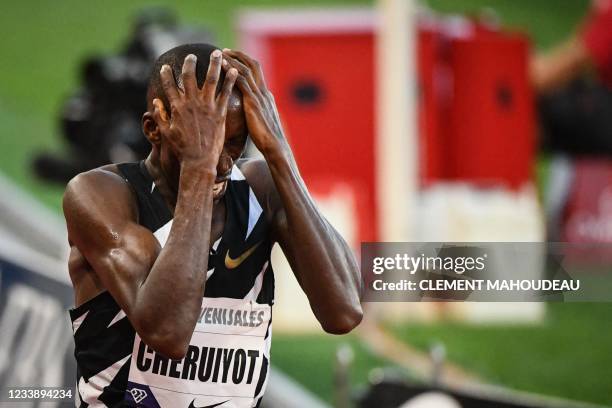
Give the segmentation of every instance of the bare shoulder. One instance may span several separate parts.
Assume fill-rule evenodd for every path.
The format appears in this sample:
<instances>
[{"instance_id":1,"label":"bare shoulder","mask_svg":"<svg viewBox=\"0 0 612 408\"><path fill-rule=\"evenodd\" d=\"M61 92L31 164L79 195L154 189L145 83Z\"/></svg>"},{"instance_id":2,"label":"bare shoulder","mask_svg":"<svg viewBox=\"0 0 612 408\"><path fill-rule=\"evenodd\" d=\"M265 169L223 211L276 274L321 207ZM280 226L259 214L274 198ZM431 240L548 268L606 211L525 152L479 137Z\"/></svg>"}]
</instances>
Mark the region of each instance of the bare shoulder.
<instances>
[{"instance_id":1,"label":"bare shoulder","mask_svg":"<svg viewBox=\"0 0 612 408\"><path fill-rule=\"evenodd\" d=\"M101 221L107 220L132 219L137 216L137 204L129 184L120 174L115 165L108 165L82 173L74 177L67 185L63 199L63 208L70 232L71 226L80 225L97 220Z\"/></svg>"},{"instance_id":2,"label":"bare shoulder","mask_svg":"<svg viewBox=\"0 0 612 408\"><path fill-rule=\"evenodd\" d=\"M264 159L254 158L244 158L237 161L236 164L250 183L252 181L259 184L267 180L261 180L262 178L272 180L270 172L268 165Z\"/></svg>"},{"instance_id":3,"label":"bare shoulder","mask_svg":"<svg viewBox=\"0 0 612 408\"><path fill-rule=\"evenodd\" d=\"M244 175L247 181L253 190L258 200L270 217L278 210L280 204L280 200L266 160L250 158L239 160L236 164Z\"/></svg>"},{"instance_id":4,"label":"bare shoulder","mask_svg":"<svg viewBox=\"0 0 612 408\"><path fill-rule=\"evenodd\" d=\"M107 165L84 172L77 175L69 181L66 187L65 195L72 198L74 194L78 195L89 194L90 192L95 193L96 189L92 187L97 186L114 189L122 189L122 185L129 188L128 182L120 175L116 165Z\"/></svg>"}]
</instances>

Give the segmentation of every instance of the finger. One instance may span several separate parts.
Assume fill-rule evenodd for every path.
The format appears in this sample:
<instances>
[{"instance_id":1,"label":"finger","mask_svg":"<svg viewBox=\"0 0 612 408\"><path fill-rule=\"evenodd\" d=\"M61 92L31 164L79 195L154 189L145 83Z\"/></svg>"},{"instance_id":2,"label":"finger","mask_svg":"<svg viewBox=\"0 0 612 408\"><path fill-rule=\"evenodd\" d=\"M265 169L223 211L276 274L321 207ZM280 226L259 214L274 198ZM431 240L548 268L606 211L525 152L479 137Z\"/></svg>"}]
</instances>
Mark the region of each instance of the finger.
<instances>
[{"instance_id":1,"label":"finger","mask_svg":"<svg viewBox=\"0 0 612 408\"><path fill-rule=\"evenodd\" d=\"M214 50L210 56L210 61L203 88L203 93L204 97L211 101L214 100L215 95L217 86L219 80L221 68L221 50Z\"/></svg>"},{"instance_id":2,"label":"finger","mask_svg":"<svg viewBox=\"0 0 612 408\"><path fill-rule=\"evenodd\" d=\"M260 101L256 94L253 91L244 77L239 74L236 79L235 85L240 91L242 95L243 99L243 105L251 104L254 106L260 106Z\"/></svg>"},{"instance_id":3,"label":"finger","mask_svg":"<svg viewBox=\"0 0 612 408\"><path fill-rule=\"evenodd\" d=\"M227 64L224 64L224 69L234 68L237 69L239 74L246 79L253 92L257 92L260 88L253 77L250 69L245 65L236 59L231 57L226 56L223 60L227 62Z\"/></svg>"},{"instance_id":4,"label":"finger","mask_svg":"<svg viewBox=\"0 0 612 408\"><path fill-rule=\"evenodd\" d=\"M251 85L253 90L261 88L253 75L252 69L242 61L235 57L228 54L229 53L224 53L224 61L227 61L229 66L238 69L239 73L247 79Z\"/></svg>"},{"instance_id":5,"label":"finger","mask_svg":"<svg viewBox=\"0 0 612 408\"><path fill-rule=\"evenodd\" d=\"M238 76L238 72L235 68L231 68L227 73L224 81L223 88L218 98L218 104L220 104L221 110L222 115L225 116L227 109L229 98L235 83Z\"/></svg>"},{"instance_id":6,"label":"finger","mask_svg":"<svg viewBox=\"0 0 612 408\"><path fill-rule=\"evenodd\" d=\"M196 74L196 70L197 58L194 54L190 54L185 57L184 62L182 67L181 80L184 90L185 94L189 96L196 94L197 89Z\"/></svg>"},{"instance_id":7,"label":"finger","mask_svg":"<svg viewBox=\"0 0 612 408\"><path fill-rule=\"evenodd\" d=\"M246 79L242 75L238 74L235 85L239 89L243 96L243 98L248 97L253 98L257 101L257 98Z\"/></svg>"},{"instance_id":8,"label":"finger","mask_svg":"<svg viewBox=\"0 0 612 408\"><path fill-rule=\"evenodd\" d=\"M224 54L228 55L235 58L239 60L248 67L249 67L253 74L254 79L258 85L262 89L266 87L263 73L260 63L245 53L237 50L225 49L223 50Z\"/></svg>"},{"instance_id":9,"label":"finger","mask_svg":"<svg viewBox=\"0 0 612 408\"><path fill-rule=\"evenodd\" d=\"M171 105L178 101L179 96L172 70L170 66L164 63L160 71L160 77L162 85L163 90Z\"/></svg>"}]
</instances>

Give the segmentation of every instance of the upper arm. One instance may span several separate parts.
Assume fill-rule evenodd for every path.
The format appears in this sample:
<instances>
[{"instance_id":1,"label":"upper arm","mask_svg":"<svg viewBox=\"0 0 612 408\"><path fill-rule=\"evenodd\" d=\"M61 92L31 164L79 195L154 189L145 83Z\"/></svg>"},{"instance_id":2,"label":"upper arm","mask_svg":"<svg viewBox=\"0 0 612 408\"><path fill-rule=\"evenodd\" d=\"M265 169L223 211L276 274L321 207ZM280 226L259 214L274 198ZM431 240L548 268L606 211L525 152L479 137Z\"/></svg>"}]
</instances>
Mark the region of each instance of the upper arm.
<instances>
[{"instance_id":1,"label":"upper arm","mask_svg":"<svg viewBox=\"0 0 612 408\"><path fill-rule=\"evenodd\" d=\"M105 287L129 317L133 324L137 325L136 319L132 316L139 286L143 283L160 250L159 244L151 232L138 224L137 208L130 188L126 181L114 173L102 170L94 170L79 175L70 181L66 189L63 202L63 208L68 230L68 237L71 245L76 247L85 258Z\"/></svg>"},{"instance_id":2,"label":"upper arm","mask_svg":"<svg viewBox=\"0 0 612 408\"><path fill-rule=\"evenodd\" d=\"M296 278L300 281L299 271L294 261L299 254L300 240L293 235L289 227L286 212L266 161L261 159L252 159L244 162L241 169L258 200L262 206L271 226L272 241L279 244L291 266Z\"/></svg>"},{"instance_id":3,"label":"upper arm","mask_svg":"<svg viewBox=\"0 0 612 408\"><path fill-rule=\"evenodd\" d=\"M247 180L264 211L264 214L272 227L272 238L274 242L281 242L282 229L284 230L282 221L279 225L279 220L284 219L284 209L273 179L266 161L262 159L249 159L240 164L240 168L242 172Z\"/></svg>"}]
</instances>

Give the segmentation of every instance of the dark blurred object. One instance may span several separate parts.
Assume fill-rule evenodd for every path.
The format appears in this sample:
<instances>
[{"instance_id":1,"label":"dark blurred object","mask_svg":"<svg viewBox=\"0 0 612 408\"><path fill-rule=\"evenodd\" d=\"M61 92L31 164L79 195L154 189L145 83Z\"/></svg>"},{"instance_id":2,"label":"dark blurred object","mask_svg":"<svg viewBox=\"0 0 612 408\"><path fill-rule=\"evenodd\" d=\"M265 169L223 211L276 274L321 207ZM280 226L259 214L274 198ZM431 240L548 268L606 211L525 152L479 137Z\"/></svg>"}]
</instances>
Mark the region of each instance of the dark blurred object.
<instances>
[{"instance_id":1,"label":"dark blurred object","mask_svg":"<svg viewBox=\"0 0 612 408\"><path fill-rule=\"evenodd\" d=\"M543 136L543 149L556 153L566 153L573 156L580 155L605 156L612 157L612 89L598 82L583 78L580 78L548 95L541 97L539 101L540 116Z\"/></svg>"},{"instance_id":2,"label":"dark blurred object","mask_svg":"<svg viewBox=\"0 0 612 408\"><path fill-rule=\"evenodd\" d=\"M175 15L167 9L153 8L139 13L134 20L134 27L131 35L119 54L88 57L81 65L81 88L76 91L65 101L60 114L60 129L68 145L68 154L60 156L47 152L39 153L32 163L36 174L46 180L54 182L65 183L77 174L106 164L143 159L151 149L141 130L141 118L146 109L146 90L151 67L156 58L165 51L180 44L198 42L212 42L212 35L204 29L179 26Z\"/></svg>"},{"instance_id":3,"label":"dark blurred object","mask_svg":"<svg viewBox=\"0 0 612 408\"><path fill-rule=\"evenodd\" d=\"M411 383L394 378L386 378L381 381L372 384L370 388L357 399L355 406L359 408L421 408L426 407L445 408L449 407L474 408L574 408L595 407L584 403L548 397L489 386L484 386L467 390L461 390Z\"/></svg>"}]
</instances>

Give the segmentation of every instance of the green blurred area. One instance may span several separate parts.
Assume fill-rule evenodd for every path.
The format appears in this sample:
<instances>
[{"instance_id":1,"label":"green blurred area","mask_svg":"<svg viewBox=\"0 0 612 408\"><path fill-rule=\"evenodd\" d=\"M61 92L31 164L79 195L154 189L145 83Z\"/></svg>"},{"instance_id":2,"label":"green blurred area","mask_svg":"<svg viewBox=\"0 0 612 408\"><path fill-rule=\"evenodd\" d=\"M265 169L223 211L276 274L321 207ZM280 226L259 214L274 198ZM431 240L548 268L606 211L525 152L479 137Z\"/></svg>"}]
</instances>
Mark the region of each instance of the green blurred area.
<instances>
[{"instance_id":1,"label":"green blurred area","mask_svg":"<svg viewBox=\"0 0 612 408\"><path fill-rule=\"evenodd\" d=\"M533 0L527 1L503 0L428 0L426 2L431 8L444 13L462 13L470 15L477 15L480 11L488 9L493 10L500 18L504 26L526 32L530 35L536 48L543 49L549 48L566 37L575 30L579 21L585 14L591 1L587 0Z\"/></svg>"},{"instance_id":2,"label":"green blurred area","mask_svg":"<svg viewBox=\"0 0 612 408\"><path fill-rule=\"evenodd\" d=\"M504 325L480 326L452 323L442 323L431 325L404 325L392 327L393 332L400 338L423 350L427 350L437 341L445 345L449 360L480 376L489 382L521 390L608 405L612 405L611 383L612 379L612 331L609 326L612 313L612 303L550 303L545 322L537 325Z\"/></svg>"},{"instance_id":3,"label":"green blurred area","mask_svg":"<svg viewBox=\"0 0 612 408\"><path fill-rule=\"evenodd\" d=\"M612 331L609 323L612 310L612 303L549 303L544 322L535 324L508 324L480 325L451 322L443 322L432 324L408 324L390 325L389 329L400 339L427 353L430 348L438 343L444 344L447 355L447 360L456 364L490 384L500 385L517 390L612 406L612 394L610 390L612 375ZM351 371L351 381L354 388L366 385L369 373L375 368L394 367L391 362L374 356L352 335L339 337L326 335L291 335L275 334L272 347L272 362L324 400L332 401L333 391L333 363L336 350L342 343L353 347L355 358ZM407 376L415 378L413 373L405 372ZM410 310L411 305L407 302L406 309Z\"/></svg>"},{"instance_id":4,"label":"green blurred area","mask_svg":"<svg viewBox=\"0 0 612 408\"><path fill-rule=\"evenodd\" d=\"M289 335L276 333L273 337L271 356L273 364L323 399L329 401L333 401L334 371L334 364L336 352L341 346L347 345L352 349L354 358L351 366L350 375L351 383L355 389L367 385L368 375L373 368L390 366L393 364L373 355L362 345L357 337L353 335L342 336L324 335Z\"/></svg>"},{"instance_id":5,"label":"green blurred area","mask_svg":"<svg viewBox=\"0 0 612 408\"><path fill-rule=\"evenodd\" d=\"M42 149L62 150L61 138L56 129L58 111L65 96L76 89L79 83L78 73L80 60L89 55L115 52L129 34L132 16L144 7L166 5L175 9L183 23L203 25L215 33L219 45L234 47L233 18L239 7L370 5L371 1L357 0L336 1L314 0L239 0L156 2L139 0L94 2L68 0L57 2L23 0L3 4L0 20L1 34L0 83L0 170L52 208L59 210L62 188L45 185L31 175L28 165L33 154ZM424 349L435 339L443 341L448 348L449 358L474 371L490 381L526 390L604 403L612 403L610 388L612 331L608 329L612 305L559 304L551 306L549 318L542 327L506 326L474 327L454 324L412 325L392 329L404 340ZM589 0L427 0L427 4L439 11L475 14L484 8L495 9L504 24L530 33L538 49L549 47L569 34L586 10ZM322 397L329 400L332 394L332 366L334 352L340 343L347 342L354 347L356 357L353 375L354 384L364 384L369 369L388 363L373 356L359 344L355 337L311 336L292 336L275 334L272 362ZM539 166L538 177L544 179L546 166Z\"/></svg>"},{"instance_id":6,"label":"green blurred area","mask_svg":"<svg viewBox=\"0 0 612 408\"><path fill-rule=\"evenodd\" d=\"M512 324L478 325L447 322L432 324L403 324L390 326L390 330L400 339L412 345L426 353L436 342L445 345L448 361L458 364L487 383L504 386L517 390L612 406L612 394L610 390L612 375L612 331L609 324L612 308L611 303L552 303L547 305L547 314L544 322L536 324ZM366 384L369 373L375 368L393 367L393 363L375 356L359 342L356 336L304 335L285 335L276 333L273 338L272 359L274 364L324 400L332 401L335 351L344 343L353 348L355 358L351 371L351 382L355 389ZM411 304L406 304L406 310L410 309Z\"/></svg>"}]
</instances>

